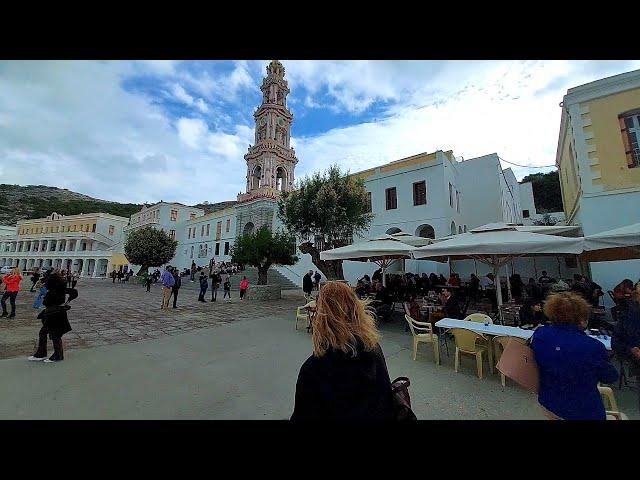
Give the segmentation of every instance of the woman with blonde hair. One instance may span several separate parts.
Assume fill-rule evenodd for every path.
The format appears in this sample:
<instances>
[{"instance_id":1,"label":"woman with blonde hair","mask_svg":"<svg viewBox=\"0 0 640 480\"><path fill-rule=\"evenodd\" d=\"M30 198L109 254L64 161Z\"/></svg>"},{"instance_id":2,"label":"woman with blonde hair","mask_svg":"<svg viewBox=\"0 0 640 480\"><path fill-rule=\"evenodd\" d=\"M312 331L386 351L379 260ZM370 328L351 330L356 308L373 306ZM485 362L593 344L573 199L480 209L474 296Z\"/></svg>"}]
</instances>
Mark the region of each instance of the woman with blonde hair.
<instances>
[{"instance_id":1,"label":"woman with blonde hair","mask_svg":"<svg viewBox=\"0 0 640 480\"><path fill-rule=\"evenodd\" d=\"M20 289L20 283L23 278L20 274L20 271L18 267L14 267L11 272L3 277L1 281L5 286L5 290L0 300L2 311L2 317L8 317L10 319L15 318L16 306L15 300ZM11 312L9 315L7 311L6 300L9 299L11 307Z\"/></svg>"},{"instance_id":2,"label":"woman with blonde hair","mask_svg":"<svg viewBox=\"0 0 640 480\"><path fill-rule=\"evenodd\" d=\"M547 418L552 419L579 420L605 420L605 410L597 387L599 382L612 383L617 380L618 374L614 366L609 362L605 345L594 338L589 337L585 332L591 311L591 305L579 294L568 292L550 294L545 303L544 312L551 323L535 330L531 344L539 372L539 383L538 400Z\"/></svg>"},{"instance_id":3,"label":"woman with blonde hair","mask_svg":"<svg viewBox=\"0 0 640 480\"><path fill-rule=\"evenodd\" d=\"M295 405L291 420L391 420L395 418L391 384L384 356L379 343L380 335L376 327L374 319L366 308L366 302L360 301L350 287L346 284L336 281L327 283L320 291L316 304L317 309L312 331L313 355L306 360L300 370L296 386Z\"/></svg>"}]
</instances>

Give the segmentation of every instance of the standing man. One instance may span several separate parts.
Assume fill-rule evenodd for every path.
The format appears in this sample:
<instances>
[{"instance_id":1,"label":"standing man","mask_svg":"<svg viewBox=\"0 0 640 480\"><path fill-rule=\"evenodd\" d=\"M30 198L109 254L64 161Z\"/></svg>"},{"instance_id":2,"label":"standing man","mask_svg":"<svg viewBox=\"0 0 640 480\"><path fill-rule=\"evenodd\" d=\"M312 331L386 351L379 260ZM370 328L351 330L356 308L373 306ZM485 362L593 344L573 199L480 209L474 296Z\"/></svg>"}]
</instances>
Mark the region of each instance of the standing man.
<instances>
[{"instance_id":1,"label":"standing man","mask_svg":"<svg viewBox=\"0 0 640 480\"><path fill-rule=\"evenodd\" d=\"M198 296L198 301L202 302L206 301L204 297L208 288L208 279L204 272L205 271L201 271L199 279L200 289L199 298Z\"/></svg>"},{"instance_id":2,"label":"standing man","mask_svg":"<svg viewBox=\"0 0 640 480\"><path fill-rule=\"evenodd\" d=\"M217 292L219 288L221 282L221 278L219 273L215 271L212 270L211 275L210 273L211 283L211 302L215 302L217 299Z\"/></svg>"},{"instance_id":3,"label":"standing man","mask_svg":"<svg viewBox=\"0 0 640 480\"><path fill-rule=\"evenodd\" d=\"M172 288L173 300L173 309L177 308L177 296L178 298L179 289L181 286L181 278L180 276L177 268L173 268L173 272L174 284Z\"/></svg>"},{"instance_id":4,"label":"standing man","mask_svg":"<svg viewBox=\"0 0 640 480\"><path fill-rule=\"evenodd\" d=\"M195 277L196 267L195 261L192 260L192 262L190 272L190 281L193 282L195 281Z\"/></svg>"},{"instance_id":5,"label":"standing man","mask_svg":"<svg viewBox=\"0 0 640 480\"><path fill-rule=\"evenodd\" d=\"M310 269L307 273L303 278L303 291L305 295L310 296L313 290L313 281L312 277L314 272Z\"/></svg>"},{"instance_id":6,"label":"standing man","mask_svg":"<svg viewBox=\"0 0 640 480\"><path fill-rule=\"evenodd\" d=\"M148 293L150 290L151 285L153 281L153 275L148 273L147 274L145 278L146 290Z\"/></svg>"},{"instance_id":7,"label":"standing man","mask_svg":"<svg viewBox=\"0 0 640 480\"><path fill-rule=\"evenodd\" d=\"M316 291L319 291L319 286L321 278L321 274L316 270L314 277L314 282Z\"/></svg>"},{"instance_id":8,"label":"standing man","mask_svg":"<svg viewBox=\"0 0 640 480\"><path fill-rule=\"evenodd\" d=\"M161 308L165 310L169 308L168 306L173 286L175 282L174 278L172 274L172 270L170 266L167 266L161 276L161 280L163 288L163 294Z\"/></svg>"}]
</instances>

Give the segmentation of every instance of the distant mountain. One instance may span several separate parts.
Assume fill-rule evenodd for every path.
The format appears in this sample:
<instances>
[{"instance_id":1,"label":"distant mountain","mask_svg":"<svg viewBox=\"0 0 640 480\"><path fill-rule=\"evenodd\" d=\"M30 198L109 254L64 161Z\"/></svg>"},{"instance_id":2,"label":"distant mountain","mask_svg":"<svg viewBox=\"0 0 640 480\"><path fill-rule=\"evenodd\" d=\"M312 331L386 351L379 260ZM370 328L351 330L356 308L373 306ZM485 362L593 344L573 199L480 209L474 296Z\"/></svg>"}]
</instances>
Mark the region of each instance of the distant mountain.
<instances>
[{"instance_id":1,"label":"distant mountain","mask_svg":"<svg viewBox=\"0 0 640 480\"><path fill-rule=\"evenodd\" d=\"M102 212L120 216L127 217L141 210L142 204L112 202L99 199L65 189L41 185L34 185L24 186L4 184L0 184L0 225L6 225L13 226L20 220L46 217L53 212L65 215ZM235 204L235 200L226 202L210 203L205 202L194 206L202 209L209 213L226 208Z\"/></svg>"}]
</instances>

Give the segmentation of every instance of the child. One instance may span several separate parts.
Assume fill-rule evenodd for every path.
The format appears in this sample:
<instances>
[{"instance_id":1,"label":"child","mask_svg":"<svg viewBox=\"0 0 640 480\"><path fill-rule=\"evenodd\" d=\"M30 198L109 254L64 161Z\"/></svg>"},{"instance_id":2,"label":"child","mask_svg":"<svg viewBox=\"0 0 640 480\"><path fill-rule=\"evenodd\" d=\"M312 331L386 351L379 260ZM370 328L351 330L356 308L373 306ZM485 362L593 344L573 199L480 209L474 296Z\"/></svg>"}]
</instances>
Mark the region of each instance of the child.
<instances>
[{"instance_id":1,"label":"child","mask_svg":"<svg viewBox=\"0 0 640 480\"><path fill-rule=\"evenodd\" d=\"M230 301L231 299L230 292L231 288L231 284L229 279L228 279L223 283L224 291L223 299L227 298L227 295Z\"/></svg>"},{"instance_id":2,"label":"child","mask_svg":"<svg viewBox=\"0 0 640 480\"><path fill-rule=\"evenodd\" d=\"M249 285L249 281L247 279L245 275L240 282L239 288L240 286L240 299L243 300Z\"/></svg>"}]
</instances>

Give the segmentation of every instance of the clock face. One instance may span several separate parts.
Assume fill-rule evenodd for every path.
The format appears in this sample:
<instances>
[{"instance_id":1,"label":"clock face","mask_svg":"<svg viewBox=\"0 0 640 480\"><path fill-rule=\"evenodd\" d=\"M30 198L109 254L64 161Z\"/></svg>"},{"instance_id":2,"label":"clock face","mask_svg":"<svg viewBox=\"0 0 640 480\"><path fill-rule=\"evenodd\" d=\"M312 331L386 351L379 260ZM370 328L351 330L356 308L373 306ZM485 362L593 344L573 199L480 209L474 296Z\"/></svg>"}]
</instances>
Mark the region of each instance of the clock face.
<instances>
[{"instance_id":1,"label":"clock face","mask_svg":"<svg viewBox=\"0 0 640 480\"><path fill-rule=\"evenodd\" d=\"M284 121L283 119L279 119L278 122L279 125L282 126L284 125Z\"/></svg>"}]
</instances>

